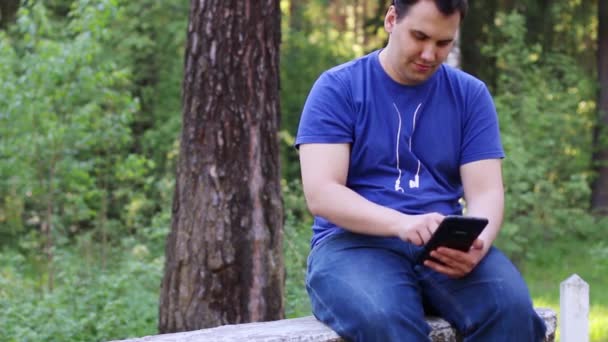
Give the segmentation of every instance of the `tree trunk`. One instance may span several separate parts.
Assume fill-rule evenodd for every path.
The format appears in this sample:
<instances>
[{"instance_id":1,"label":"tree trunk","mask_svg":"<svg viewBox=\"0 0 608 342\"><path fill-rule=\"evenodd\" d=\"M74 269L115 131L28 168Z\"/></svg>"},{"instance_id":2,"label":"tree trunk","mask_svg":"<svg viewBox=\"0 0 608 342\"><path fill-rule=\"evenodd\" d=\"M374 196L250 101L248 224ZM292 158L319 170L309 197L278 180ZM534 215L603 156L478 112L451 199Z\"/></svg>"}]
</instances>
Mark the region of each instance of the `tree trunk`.
<instances>
[{"instance_id":1,"label":"tree trunk","mask_svg":"<svg viewBox=\"0 0 608 342\"><path fill-rule=\"evenodd\" d=\"M330 21L338 32L345 32L347 29L347 21L346 4L344 4L342 0L329 0L327 7L329 12L329 19Z\"/></svg>"},{"instance_id":2,"label":"tree trunk","mask_svg":"<svg viewBox=\"0 0 608 342\"><path fill-rule=\"evenodd\" d=\"M236 1L214 0L192 0L185 57L185 72L183 86L183 120L180 150L172 213L172 228L167 240L165 271L160 297L159 328L161 333L192 330L227 324L282 319L284 310L283 297L284 275L282 248L283 205L281 196L278 131L279 127L279 63L280 21L279 0L252 0Z\"/></svg>"},{"instance_id":3,"label":"tree trunk","mask_svg":"<svg viewBox=\"0 0 608 342\"><path fill-rule=\"evenodd\" d=\"M0 3L0 29L5 29L8 25L14 21L17 12L19 8L20 0L2 0Z\"/></svg>"},{"instance_id":4,"label":"tree trunk","mask_svg":"<svg viewBox=\"0 0 608 342\"><path fill-rule=\"evenodd\" d=\"M598 4L598 53L597 57L599 80L600 85L598 99L598 119L594 137L594 168L597 173L597 177L594 182L592 188L592 211L604 216L608 215L608 1L600 0Z\"/></svg>"},{"instance_id":5,"label":"tree trunk","mask_svg":"<svg viewBox=\"0 0 608 342\"><path fill-rule=\"evenodd\" d=\"M289 0L289 28L292 32L296 32L301 31L304 27L303 23L304 21L304 15L303 11L305 10L305 4L300 0Z\"/></svg>"},{"instance_id":6,"label":"tree trunk","mask_svg":"<svg viewBox=\"0 0 608 342\"><path fill-rule=\"evenodd\" d=\"M496 89L496 71L494 58L486 56L481 51L483 46L489 43L491 38L490 34L494 25L494 21L498 7L497 0L482 1L473 1L469 2L469 12L463 22L460 33L460 41L459 45L461 53L461 65L462 69L470 73L483 80L492 89Z\"/></svg>"}]
</instances>

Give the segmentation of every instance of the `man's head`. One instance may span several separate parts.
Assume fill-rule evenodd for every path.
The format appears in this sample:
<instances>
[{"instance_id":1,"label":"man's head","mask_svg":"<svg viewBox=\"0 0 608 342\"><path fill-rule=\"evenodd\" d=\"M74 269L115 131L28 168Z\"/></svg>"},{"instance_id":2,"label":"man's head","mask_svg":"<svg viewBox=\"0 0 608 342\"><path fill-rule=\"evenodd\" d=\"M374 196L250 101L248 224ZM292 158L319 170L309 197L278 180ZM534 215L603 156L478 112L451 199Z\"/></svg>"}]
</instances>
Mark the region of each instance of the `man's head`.
<instances>
[{"instance_id":1,"label":"man's head","mask_svg":"<svg viewBox=\"0 0 608 342\"><path fill-rule=\"evenodd\" d=\"M380 55L382 66L393 79L402 84L411 85L422 83L431 77L445 60L452 48L458 32L462 18L466 12L466 0L394 0L394 4L390 6L385 17L385 29L389 34L388 44Z\"/></svg>"},{"instance_id":2,"label":"man's head","mask_svg":"<svg viewBox=\"0 0 608 342\"><path fill-rule=\"evenodd\" d=\"M468 0L433 0L436 6L440 12L446 15L450 15L456 12L460 13L461 21L465 17L468 11ZM397 13L397 19L400 20L407 14L410 8L410 7L422 0L392 0L392 4L395 8Z\"/></svg>"}]
</instances>

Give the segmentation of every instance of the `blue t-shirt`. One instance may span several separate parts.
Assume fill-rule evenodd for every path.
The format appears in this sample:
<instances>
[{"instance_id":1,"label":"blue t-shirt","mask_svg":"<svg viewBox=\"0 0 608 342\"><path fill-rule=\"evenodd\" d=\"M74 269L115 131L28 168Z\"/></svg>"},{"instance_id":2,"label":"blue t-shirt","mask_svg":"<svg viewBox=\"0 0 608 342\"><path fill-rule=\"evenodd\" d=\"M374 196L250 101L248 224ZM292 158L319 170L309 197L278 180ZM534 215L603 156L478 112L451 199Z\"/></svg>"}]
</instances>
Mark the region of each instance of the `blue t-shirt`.
<instances>
[{"instance_id":1,"label":"blue t-shirt","mask_svg":"<svg viewBox=\"0 0 608 342\"><path fill-rule=\"evenodd\" d=\"M409 214L436 212L446 215L463 213L459 201L463 193L459 169L461 165L478 160L504 158L504 153L501 144L496 110L486 86L477 78L444 64L426 82L413 86L406 86L393 81L379 64L379 50L324 72L315 83L306 101L300 121L295 146L310 143L347 143L351 145L350 160L346 186L372 202ZM331 234L340 233L343 229L321 217L315 216L313 226L312 246Z\"/></svg>"}]
</instances>

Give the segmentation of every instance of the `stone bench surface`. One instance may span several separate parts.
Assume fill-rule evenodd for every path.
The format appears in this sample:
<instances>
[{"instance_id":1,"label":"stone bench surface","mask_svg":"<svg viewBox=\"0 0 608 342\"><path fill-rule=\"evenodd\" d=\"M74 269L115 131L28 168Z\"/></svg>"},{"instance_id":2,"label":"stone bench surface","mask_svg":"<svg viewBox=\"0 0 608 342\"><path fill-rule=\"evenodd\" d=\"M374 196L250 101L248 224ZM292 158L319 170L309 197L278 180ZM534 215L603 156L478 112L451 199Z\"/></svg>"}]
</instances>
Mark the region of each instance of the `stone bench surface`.
<instances>
[{"instance_id":1,"label":"stone bench surface","mask_svg":"<svg viewBox=\"0 0 608 342\"><path fill-rule=\"evenodd\" d=\"M307 317L266 322L251 323L232 325L226 325L214 328L186 332L158 335L125 340L122 342L239 342L246 341L269 342L344 342L337 334L312 316ZM454 329L443 319L428 316L427 321L432 327L431 342L456 342L460 341ZM547 334L544 342L554 342L555 332L557 324L557 317L555 312L550 309L536 308L537 312L547 325Z\"/></svg>"}]
</instances>

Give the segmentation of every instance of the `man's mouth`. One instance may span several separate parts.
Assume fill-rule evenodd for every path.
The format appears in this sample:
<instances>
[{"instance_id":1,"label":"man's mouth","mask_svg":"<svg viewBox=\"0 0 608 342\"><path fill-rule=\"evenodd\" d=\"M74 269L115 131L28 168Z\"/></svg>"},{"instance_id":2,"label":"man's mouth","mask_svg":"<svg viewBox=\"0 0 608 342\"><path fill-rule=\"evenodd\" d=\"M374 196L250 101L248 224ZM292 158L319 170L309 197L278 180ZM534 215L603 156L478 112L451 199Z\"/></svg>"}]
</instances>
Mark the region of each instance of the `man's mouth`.
<instances>
[{"instance_id":1,"label":"man's mouth","mask_svg":"<svg viewBox=\"0 0 608 342\"><path fill-rule=\"evenodd\" d=\"M428 72L432 67L431 65L416 63L414 63L415 69L420 72Z\"/></svg>"}]
</instances>

